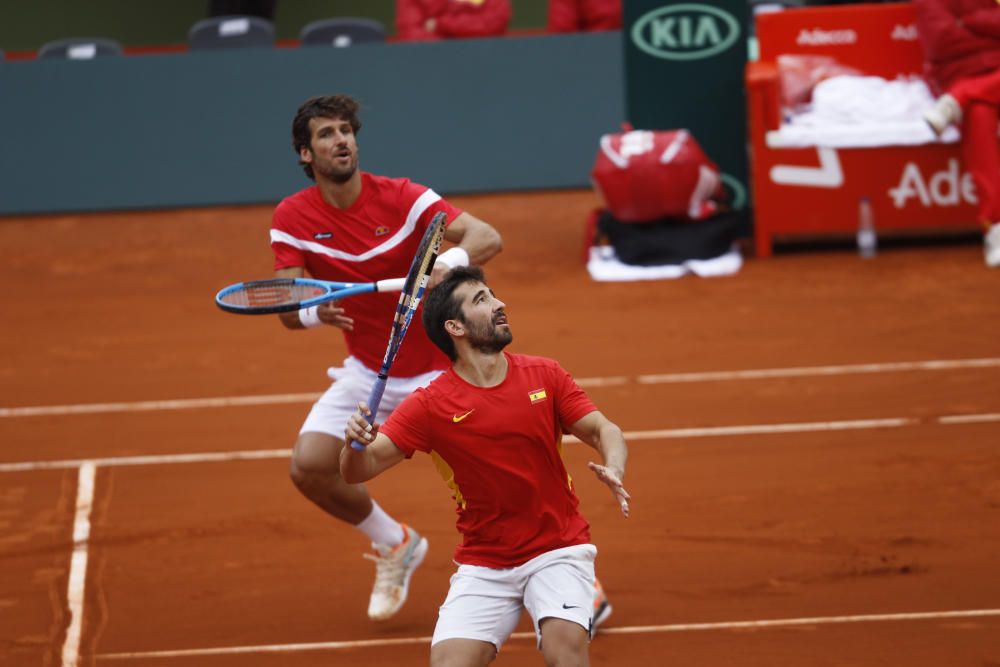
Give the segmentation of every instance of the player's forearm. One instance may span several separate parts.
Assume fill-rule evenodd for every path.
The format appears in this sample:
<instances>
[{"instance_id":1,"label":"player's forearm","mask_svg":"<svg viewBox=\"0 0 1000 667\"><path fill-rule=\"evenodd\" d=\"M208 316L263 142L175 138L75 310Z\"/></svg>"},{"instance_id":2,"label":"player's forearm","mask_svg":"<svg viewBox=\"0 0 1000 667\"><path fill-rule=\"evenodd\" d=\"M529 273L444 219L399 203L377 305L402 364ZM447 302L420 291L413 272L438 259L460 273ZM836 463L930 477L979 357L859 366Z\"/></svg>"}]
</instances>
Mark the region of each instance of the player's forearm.
<instances>
[{"instance_id":1,"label":"player's forearm","mask_svg":"<svg viewBox=\"0 0 1000 667\"><path fill-rule=\"evenodd\" d=\"M303 329L306 327L301 323L298 312L284 312L278 314L280 320L285 327L289 329Z\"/></svg>"},{"instance_id":2,"label":"player's forearm","mask_svg":"<svg viewBox=\"0 0 1000 667\"><path fill-rule=\"evenodd\" d=\"M628 455L627 448L622 431L617 425L607 420L598 430L595 446L602 456L604 466L615 471L619 478L623 480Z\"/></svg>"},{"instance_id":3,"label":"player's forearm","mask_svg":"<svg viewBox=\"0 0 1000 667\"><path fill-rule=\"evenodd\" d=\"M469 255L469 263L475 265L482 265L501 251L503 246L502 239L498 231L486 222L469 227L458 245Z\"/></svg>"},{"instance_id":4,"label":"player's forearm","mask_svg":"<svg viewBox=\"0 0 1000 667\"><path fill-rule=\"evenodd\" d=\"M370 451L366 448L362 451L354 450L350 443L346 443L341 452L340 459L340 469L341 477L349 484L363 483L377 475L377 471Z\"/></svg>"}]
</instances>

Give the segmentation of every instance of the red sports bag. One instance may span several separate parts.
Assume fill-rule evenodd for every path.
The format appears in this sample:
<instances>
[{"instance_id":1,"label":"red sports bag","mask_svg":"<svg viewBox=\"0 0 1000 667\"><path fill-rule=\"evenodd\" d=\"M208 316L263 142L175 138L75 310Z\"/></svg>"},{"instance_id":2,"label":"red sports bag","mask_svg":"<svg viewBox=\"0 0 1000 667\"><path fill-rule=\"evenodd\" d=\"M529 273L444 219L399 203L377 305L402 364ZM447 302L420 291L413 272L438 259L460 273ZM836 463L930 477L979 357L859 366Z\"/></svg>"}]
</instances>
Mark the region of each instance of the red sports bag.
<instances>
[{"instance_id":1,"label":"red sports bag","mask_svg":"<svg viewBox=\"0 0 1000 667\"><path fill-rule=\"evenodd\" d=\"M711 198L722 198L723 192L718 167L708 158L687 130L655 131L634 130L616 134L609 134L601 137L599 150L591 174L595 188L614 217L620 222L646 222L665 218L701 220L714 214L717 208Z\"/></svg>"}]
</instances>

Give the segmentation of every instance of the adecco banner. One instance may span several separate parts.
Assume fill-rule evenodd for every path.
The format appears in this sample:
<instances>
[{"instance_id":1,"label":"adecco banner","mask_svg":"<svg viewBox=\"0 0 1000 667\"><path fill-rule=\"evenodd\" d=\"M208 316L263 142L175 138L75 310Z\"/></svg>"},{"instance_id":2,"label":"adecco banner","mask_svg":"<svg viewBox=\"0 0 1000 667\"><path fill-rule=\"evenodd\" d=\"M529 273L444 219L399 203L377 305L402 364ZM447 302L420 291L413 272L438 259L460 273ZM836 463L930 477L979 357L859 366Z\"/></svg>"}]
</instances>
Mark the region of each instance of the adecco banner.
<instances>
[{"instance_id":1,"label":"adecco banner","mask_svg":"<svg viewBox=\"0 0 1000 667\"><path fill-rule=\"evenodd\" d=\"M745 205L747 196L746 109L744 91L744 70L747 59L747 29L750 20L747 0L709 0L677 3L666 0L624 0L624 33L626 80L626 110L629 122L637 129L659 130L688 129L723 173L723 181L737 205Z\"/></svg>"}]
</instances>

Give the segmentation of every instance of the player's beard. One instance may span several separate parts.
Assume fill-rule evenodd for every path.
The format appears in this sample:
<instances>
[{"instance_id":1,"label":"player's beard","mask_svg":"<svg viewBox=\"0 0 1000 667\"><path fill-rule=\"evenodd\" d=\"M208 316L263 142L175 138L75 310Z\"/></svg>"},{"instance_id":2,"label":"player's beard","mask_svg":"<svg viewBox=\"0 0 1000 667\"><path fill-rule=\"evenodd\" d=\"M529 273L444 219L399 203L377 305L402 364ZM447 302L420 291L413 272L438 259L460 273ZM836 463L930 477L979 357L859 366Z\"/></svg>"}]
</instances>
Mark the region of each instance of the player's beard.
<instances>
[{"instance_id":1,"label":"player's beard","mask_svg":"<svg viewBox=\"0 0 1000 667\"><path fill-rule=\"evenodd\" d=\"M355 152L347 167L339 168L331 164L318 170L324 178L338 184L343 184L349 181L354 175L358 168L358 160L357 155Z\"/></svg>"},{"instance_id":2,"label":"player's beard","mask_svg":"<svg viewBox=\"0 0 1000 667\"><path fill-rule=\"evenodd\" d=\"M465 322L468 329L467 339L470 345L478 351L486 353L497 353L501 351L512 342L513 337L509 326L502 328L498 327L495 318L488 324Z\"/></svg>"}]
</instances>

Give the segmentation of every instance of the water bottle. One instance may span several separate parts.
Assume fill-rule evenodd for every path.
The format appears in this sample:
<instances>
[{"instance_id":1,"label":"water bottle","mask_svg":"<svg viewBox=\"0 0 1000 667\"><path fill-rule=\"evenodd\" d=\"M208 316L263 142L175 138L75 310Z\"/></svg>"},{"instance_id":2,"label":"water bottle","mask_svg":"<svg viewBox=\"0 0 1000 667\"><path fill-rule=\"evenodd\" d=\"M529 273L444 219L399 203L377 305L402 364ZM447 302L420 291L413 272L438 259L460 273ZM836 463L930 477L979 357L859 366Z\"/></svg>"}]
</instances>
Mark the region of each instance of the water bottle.
<instances>
[{"instance_id":1,"label":"water bottle","mask_svg":"<svg viewBox=\"0 0 1000 667\"><path fill-rule=\"evenodd\" d=\"M874 257L877 251L877 237L874 224L874 216L869 196L865 196L860 199L859 206L858 228L856 237L858 252L861 257L866 259Z\"/></svg>"}]
</instances>

